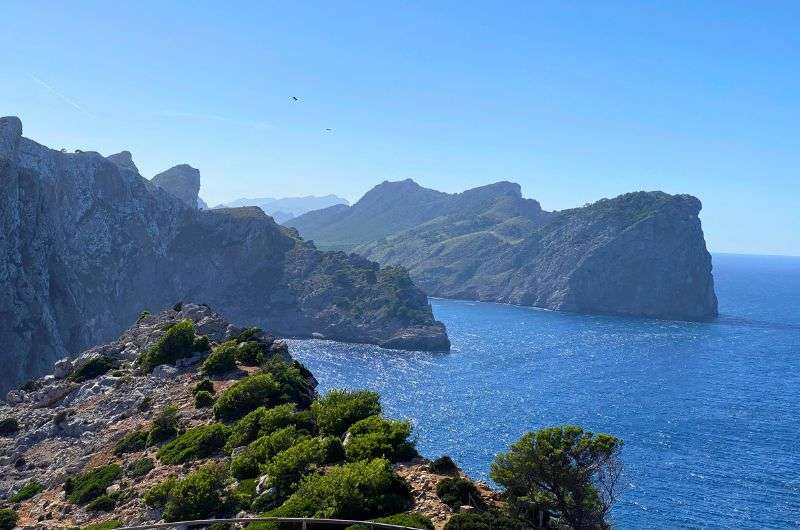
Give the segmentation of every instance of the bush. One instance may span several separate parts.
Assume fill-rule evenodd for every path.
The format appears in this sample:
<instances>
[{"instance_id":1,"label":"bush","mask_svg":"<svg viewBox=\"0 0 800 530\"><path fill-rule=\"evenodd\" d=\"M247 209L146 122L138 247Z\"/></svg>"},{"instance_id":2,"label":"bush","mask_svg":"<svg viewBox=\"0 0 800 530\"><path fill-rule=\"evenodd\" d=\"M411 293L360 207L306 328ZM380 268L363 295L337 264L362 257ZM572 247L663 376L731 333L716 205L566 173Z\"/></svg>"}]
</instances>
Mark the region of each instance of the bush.
<instances>
[{"instance_id":1,"label":"bush","mask_svg":"<svg viewBox=\"0 0 800 530\"><path fill-rule=\"evenodd\" d=\"M213 382L208 379L203 379L198 383L194 386L193 391L195 394L201 391L205 391L211 394L215 394L214 386Z\"/></svg>"},{"instance_id":2,"label":"bush","mask_svg":"<svg viewBox=\"0 0 800 530\"><path fill-rule=\"evenodd\" d=\"M0 530L13 530L16 526L18 520L18 516L14 510L10 509L0 509Z\"/></svg>"},{"instance_id":3,"label":"bush","mask_svg":"<svg viewBox=\"0 0 800 530\"><path fill-rule=\"evenodd\" d=\"M454 473L458 471L458 467L449 455L445 455L433 460L430 464L430 468L432 472L439 474L449 474Z\"/></svg>"},{"instance_id":4,"label":"bush","mask_svg":"<svg viewBox=\"0 0 800 530\"><path fill-rule=\"evenodd\" d=\"M378 393L364 390L359 391L339 390L333 390L312 403L311 410L321 434L340 436L345 433L351 425L367 417L380 414L381 410Z\"/></svg>"},{"instance_id":5,"label":"bush","mask_svg":"<svg viewBox=\"0 0 800 530\"><path fill-rule=\"evenodd\" d=\"M15 434L19 431L19 424L16 418L10 417L6 418L0 419L0 436L7 436Z\"/></svg>"},{"instance_id":6,"label":"bush","mask_svg":"<svg viewBox=\"0 0 800 530\"><path fill-rule=\"evenodd\" d=\"M471 481L460 478L445 478L438 483L436 490L437 495L443 503L447 505L452 509L457 512L460 506L468 506L483 507L483 501L476 487Z\"/></svg>"},{"instance_id":7,"label":"bush","mask_svg":"<svg viewBox=\"0 0 800 530\"><path fill-rule=\"evenodd\" d=\"M236 368L235 355L236 349L236 342L228 341L213 349L212 353L204 361L201 368L201 372L208 375L220 375L231 371Z\"/></svg>"},{"instance_id":8,"label":"bush","mask_svg":"<svg viewBox=\"0 0 800 530\"><path fill-rule=\"evenodd\" d=\"M157 366L163 364L173 364L179 359L189 357L196 351L209 351L208 339L199 338L195 336L195 328L192 320L183 320L170 327L158 341L141 356L139 361L143 369L148 372Z\"/></svg>"},{"instance_id":9,"label":"bush","mask_svg":"<svg viewBox=\"0 0 800 530\"><path fill-rule=\"evenodd\" d=\"M410 423L406 421L389 420L378 416L371 416L355 423L348 430L349 438L347 438L346 453L348 461L369 460L376 458L385 458L392 462L411 460L418 455L413 443L408 441L412 428Z\"/></svg>"},{"instance_id":10,"label":"bush","mask_svg":"<svg viewBox=\"0 0 800 530\"><path fill-rule=\"evenodd\" d=\"M381 523L391 524L424 530L434 530L434 526L431 520L427 516L417 513L401 513L389 516L370 520L370 521ZM345 530L370 530L369 526L362 524L350 526Z\"/></svg>"},{"instance_id":11,"label":"bush","mask_svg":"<svg viewBox=\"0 0 800 530\"><path fill-rule=\"evenodd\" d=\"M370 462L356 462L329 468L324 475L316 474L305 477L294 494L280 507L267 513L271 516L296 516L352 519L361 520L393 514L409 509L411 502L411 495L407 484L394 473L389 462L384 459L377 459Z\"/></svg>"},{"instance_id":12,"label":"bush","mask_svg":"<svg viewBox=\"0 0 800 530\"><path fill-rule=\"evenodd\" d=\"M236 342L244 342L251 341L255 339L259 336L263 334L263 330L258 327L251 327L246 329L242 332L235 338Z\"/></svg>"},{"instance_id":13,"label":"bush","mask_svg":"<svg viewBox=\"0 0 800 530\"><path fill-rule=\"evenodd\" d=\"M116 504L116 499L113 497L106 494L103 494L93 500L86 506L87 510L91 511L95 511L112 512Z\"/></svg>"},{"instance_id":14,"label":"bush","mask_svg":"<svg viewBox=\"0 0 800 530\"><path fill-rule=\"evenodd\" d=\"M110 357L102 355L91 359L78 369L69 375L69 379L75 382L81 383L97 377L106 373L115 367L115 361Z\"/></svg>"},{"instance_id":15,"label":"bush","mask_svg":"<svg viewBox=\"0 0 800 530\"><path fill-rule=\"evenodd\" d=\"M245 366L260 366L264 361L264 355L258 342L252 341L239 343L235 350L235 355L236 361Z\"/></svg>"},{"instance_id":16,"label":"bush","mask_svg":"<svg viewBox=\"0 0 800 530\"><path fill-rule=\"evenodd\" d=\"M303 476L327 464L342 460L344 456L344 452L340 439L333 437L318 437L304 440L289 448L276 454L269 463L263 466L263 470L270 478L270 486L275 487L278 497L284 497L290 493Z\"/></svg>"},{"instance_id":17,"label":"bush","mask_svg":"<svg viewBox=\"0 0 800 530\"><path fill-rule=\"evenodd\" d=\"M293 426L289 426L264 436L253 442L240 454L234 457L231 463L231 474L239 480L256 477L259 473L260 466L267 463L279 453L308 438L307 434L299 431Z\"/></svg>"},{"instance_id":18,"label":"bush","mask_svg":"<svg viewBox=\"0 0 800 530\"><path fill-rule=\"evenodd\" d=\"M145 457L137 460L130 464L126 470L126 474L130 477L134 478L143 476L149 473L154 467L154 461L150 458Z\"/></svg>"},{"instance_id":19,"label":"bush","mask_svg":"<svg viewBox=\"0 0 800 530\"><path fill-rule=\"evenodd\" d=\"M177 435L179 422L178 417L178 411L176 406L172 405L168 405L154 418L153 423L148 435L147 445L152 446L170 439Z\"/></svg>"},{"instance_id":20,"label":"bush","mask_svg":"<svg viewBox=\"0 0 800 530\"><path fill-rule=\"evenodd\" d=\"M157 458L165 464L176 465L211 456L223 447L228 435L228 429L222 424L216 423L192 428L165 445L158 451Z\"/></svg>"},{"instance_id":21,"label":"bush","mask_svg":"<svg viewBox=\"0 0 800 530\"><path fill-rule=\"evenodd\" d=\"M170 522L185 520L205 519L220 513L225 513L228 508L227 500L224 496L225 483L227 474L225 466L218 464L210 464L194 471L181 480L169 479L155 486L145 494L145 502L152 506L163 506L164 510L162 516L165 521Z\"/></svg>"},{"instance_id":22,"label":"bush","mask_svg":"<svg viewBox=\"0 0 800 530\"><path fill-rule=\"evenodd\" d=\"M100 496L105 494L106 489L117 479L121 476L122 470L120 466L116 464L109 464L111 465L102 466L89 471L67 479L64 485L64 489L68 499L71 503L83 505L88 503Z\"/></svg>"},{"instance_id":23,"label":"bush","mask_svg":"<svg viewBox=\"0 0 800 530\"><path fill-rule=\"evenodd\" d=\"M116 519L114 519L105 522L92 524L84 527L83 530L111 530L123 527L123 523Z\"/></svg>"},{"instance_id":24,"label":"bush","mask_svg":"<svg viewBox=\"0 0 800 530\"><path fill-rule=\"evenodd\" d=\"M315 425L309 411L298 412L294 404L289 403L268 409L261 407L248 413L233 426L232 432L225 448L229 453L236 447L243 446L261 437L272 433L287 426L295 426L299 430L313 435L315 429Z\"/></svg>"},{"instance_id":25,"label":"bush","mask_svg":"<svg viewBox=\"0 0 800 530\"><path fill-rule=\"evenodd\" d=\"M253 500L257 495L256 493L257 479L246 479L244 480L239 480L233 493L234 501L235 504L234 511L250 511Z\"/></svg>"},{"instance_id":26,"label":"bush","mask_svg":"<svg viewBox=\"0 0 800 530\"><path fill-rule=\"evenodd\" d=\"M475 512L468 512L470 513L457 514L452 517L445 526L443 530L517 530L528 527L519 521L510 518L504 515L492 512L479 513Z\"/></svg>"},{"instance_id":27,"label":"bush","mask_svg":"<svg viewBox=\"0 0 800 530\"><path fill-rule=\"evenodd\" d=\"M113 519L101 523L97 523L93 524L83 527L83 530L111 530L123 527L123 523L117 519Z\"/></svg>"},{"instance_id":28,"label":"bush","mask_svg":"<svg viewBox=\"0 0 800 530\"><path fill-rule=\"evenodd\" d=\"M263 364L260 372L271 374L279 384L282 398L282 402L292 402L297 404L300 408L304 409L308 407L316 396L314 388L316 383L312 375L306 368L306 367L297 361L293 361L289 363L279 357L272 357Z\"/></svg>"},{"instance_id":29,"label":"bush","mask_svg":"<svg viewBox=\"0 0 800 530\"><path fill-rule=\"evenodd\" d=\"M23 486L23 487L8 499L12 502L21 502L29 499L42 492L45 488L38 481L32 480Z\"/></svg>"},{"instance_id":30,"label":"bush","mask_svg":"<svg viewBox=\"0 0 800 530\"><path fill-rule=\"evenodd\" d=\"M272 374L264 373L249 376L234 384L219 395L214 405L214 413L216 417L225 421L230 421L238 419L260 406L271 407L288 401L287 397L281 393L281 386Z\"/></svg>"},{"instance_id":31,"label":"bush","mask_svg":"<svg viewBox=\"0 0 800 530\"><path fill-rule=\"evenodd\" d=\"M126 453L142 451L146 448L149 434L149 432L144 430L135 430L126 435L115 444L113 450L114 454L119 455Z\"/></svg>"},{"instance_id":32,"label":"bush","mask_svg":"<svg viewBox=\"0 0 800 530\"><path fill-rule=\"evenodd\" d=\"M197 409L204 408L212 407L214 403L214 398L212 394L207 391L200 391L195 394L194 399L194 404Z\"/></svg>"}]
</instances>

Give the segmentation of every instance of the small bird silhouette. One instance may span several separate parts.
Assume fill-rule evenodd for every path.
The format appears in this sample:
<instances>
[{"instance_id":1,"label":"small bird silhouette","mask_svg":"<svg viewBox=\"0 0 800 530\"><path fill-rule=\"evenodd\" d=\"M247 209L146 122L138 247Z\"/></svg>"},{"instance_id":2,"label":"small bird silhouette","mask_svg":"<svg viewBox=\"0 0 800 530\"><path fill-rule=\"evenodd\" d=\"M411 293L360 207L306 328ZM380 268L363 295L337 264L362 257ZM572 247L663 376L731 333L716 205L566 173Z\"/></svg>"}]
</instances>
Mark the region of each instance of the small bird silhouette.
<instances>
[{"instance_id":1,"label":"small bird silhouette","mask_svg":"<svg viewBox=\"0 0 800 530\"><path fill-rule=\"evenodd\" d=\"M292 96L289 98L296 102L299 101L300 101L298 97L294 96Z\"/></svg>"},{"instance_id":2,"label":"small bird silhouette","mask_svg":"<svg viewBox=\"0 0 800 530\"><path fill-rule=\"evenodd\" d=\"M328 132L332 132L332 129L330 128L326 128L325 131Z\"/></svg>"}]
</instances>

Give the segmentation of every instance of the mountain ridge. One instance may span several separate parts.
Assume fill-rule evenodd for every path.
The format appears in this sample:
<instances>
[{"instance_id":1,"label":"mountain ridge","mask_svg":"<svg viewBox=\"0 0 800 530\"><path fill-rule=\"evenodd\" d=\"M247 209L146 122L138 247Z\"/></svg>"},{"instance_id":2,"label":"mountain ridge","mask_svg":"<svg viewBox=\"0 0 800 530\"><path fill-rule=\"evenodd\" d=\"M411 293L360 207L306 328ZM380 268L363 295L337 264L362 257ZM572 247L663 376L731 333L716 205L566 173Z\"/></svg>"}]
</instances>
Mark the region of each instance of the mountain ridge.
<instances>
[{"instance_id":1,"label":"mountain ridge","mask_svg":"<svg viewBox=\"0 0 800 530\"><path fill-rule=\"evenodd\" d=\"M520 185L504 181L454 194L443 194L406 180L399 183L381 183L351 207L310 212L287 223L322 248L344 248L384 264L408 267L413 279L431 296L502 302L566 311L688 320L709 320L717 316L717 301L713 285L711 258L706 248L699 217L701 202L690 195L671 195L661 192L633 192L582 207L550 212L543 210L537 200L522 198ZM399 195L396 190L414 190L409 194ZM415 197L424 197L420 204Z\"/></svg>"},{"instance_id":2,"label":"mountain ridge","mask_svg":"<svg viewBox=\"0 0 800 530\"><path fill-rule=\"evenodd\" d=\"M340 340L439 350L450 348L443 325L434 320L426 297L399 268L382 269L362 257L322 252L298 237L296 231L278 225L257 208L204 210L164 192L131 168L92 152L65 153L48 148L22 136L22 123L17 117L0 118L0 176L5 184L0 191L0 276L7 287L0 297L0 359L10 368L0 382L0 389L40 373L55 359L77 353L88 345L112 338L143 309L159 309L186 298L200 298L221 308L234 319L251 322L287 336L309 336L313 333Z\"/></svg>"}]
</instances>

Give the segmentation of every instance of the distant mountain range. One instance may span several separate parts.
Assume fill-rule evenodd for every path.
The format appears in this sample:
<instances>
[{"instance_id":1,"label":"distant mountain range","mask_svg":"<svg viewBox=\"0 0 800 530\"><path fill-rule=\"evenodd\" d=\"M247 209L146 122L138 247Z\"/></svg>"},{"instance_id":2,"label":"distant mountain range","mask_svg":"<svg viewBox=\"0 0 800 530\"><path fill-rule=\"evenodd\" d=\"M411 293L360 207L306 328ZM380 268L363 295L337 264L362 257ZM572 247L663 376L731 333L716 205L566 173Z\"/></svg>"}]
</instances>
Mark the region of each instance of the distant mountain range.
<instances>
[{"instance_id":1,"label":"distant mountain range","mask_svg":"<svg viewBox=\"0 0 800 530\"><path fill-rule=\"evenodd\" d=\"M423 188L411 179L397 182L384 182L371 190L352 206L336 205L302 215L286 223L321 248L352 251L385 265L402 265L409 270L414 281L431 296L503 302L558 310L690 320L707 320L717 316L717 303L711 271L711 258L705 244L699 217L701 201L688 195L671 195L661 192L635 192L582 207L554 212L544 211L536 200L523 198L518 183L500 182L454 194Z\"/></svg>"},{"instance_id":2,"label":"distant mountain range","mask_svg":"<svg viewBox=\"0 0 800 530\"><path fill-rule=\"evenodd\" d=\"M350 205L347 200L331 194L323 196L287 197L283 198L242 198L226 203L215 206L215 208L255 206L260 208L266 213L271 216L279 223L284 223L293 218L311 211L335 205Z\"/></svg>"}]
</instances>

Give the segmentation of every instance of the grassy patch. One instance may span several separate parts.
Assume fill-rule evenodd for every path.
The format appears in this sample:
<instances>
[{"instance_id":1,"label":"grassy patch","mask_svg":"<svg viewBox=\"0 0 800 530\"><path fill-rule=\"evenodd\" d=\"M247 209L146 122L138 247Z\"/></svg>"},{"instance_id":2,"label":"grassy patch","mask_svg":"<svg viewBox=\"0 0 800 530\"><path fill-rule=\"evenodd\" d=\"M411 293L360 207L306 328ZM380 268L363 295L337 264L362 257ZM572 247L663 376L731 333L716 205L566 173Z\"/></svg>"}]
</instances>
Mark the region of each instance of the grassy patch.
<instances>
[{"instance_id":1,"label":"grassy patch","mask_svg":"<svg viewBox=\"0 0 800 530\"><path fill-rule=\"evenodd\" d=\"M34 479L23 486L23 487L8 499L12 502L21 502L29 499L42 492L44 490L44 486Z\"/></svg>"},{"instance_id":2,"label":"grassy patch","mask_svg":"<svg viewBox=\"0 0 800 530\"><path fill-rule=\"evenodd\" d=\"M67 479L64 485L64 489L68 500L74 504L86 504L98 497L105 494L106 489L117 479L121 476L122 470L120 466L116 464L112 464L93 469L89 471Z\"/></svg>"}]
</instances>

